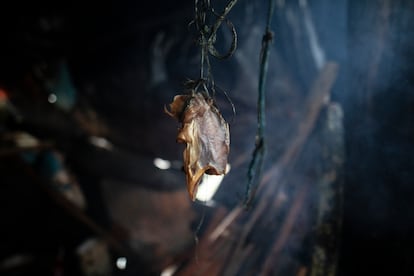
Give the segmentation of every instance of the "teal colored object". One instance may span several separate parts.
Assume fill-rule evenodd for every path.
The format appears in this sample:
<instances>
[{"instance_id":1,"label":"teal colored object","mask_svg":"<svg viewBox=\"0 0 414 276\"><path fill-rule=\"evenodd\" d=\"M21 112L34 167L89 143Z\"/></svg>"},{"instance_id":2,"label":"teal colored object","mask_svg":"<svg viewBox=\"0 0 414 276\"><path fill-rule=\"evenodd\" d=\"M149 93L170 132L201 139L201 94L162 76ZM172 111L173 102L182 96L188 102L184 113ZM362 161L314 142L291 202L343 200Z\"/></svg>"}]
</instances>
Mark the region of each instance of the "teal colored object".
<instances>
[{"instance_id":1,"label":"teal colored object","mask_svg":"<svg viewBox=\"0 0 414 276\"><path fill-rule=\"evenodd\" d=\"M56 101L54 102L57 106L66 111L70 111L74 105L76 101L76 96L77 94L76 89L71 78L68 66L66 62L62 61L59 65L58 71L55 80L49 83L48 87L50 92L56 96Z\"/></svg>"},{"instance_id":2,"label":"teal colored object","mask_svg":"<svg viewBox=\"0 0 414 276\"><path fill-rule=\"evenodd\" d=\"M53 178L58 172L64 169L64 165L63 165L61 160L60 159L54 151L44 151L39 158L39 168L38 168L43 177L49 178Z\"/></svg>"}]
</instances>

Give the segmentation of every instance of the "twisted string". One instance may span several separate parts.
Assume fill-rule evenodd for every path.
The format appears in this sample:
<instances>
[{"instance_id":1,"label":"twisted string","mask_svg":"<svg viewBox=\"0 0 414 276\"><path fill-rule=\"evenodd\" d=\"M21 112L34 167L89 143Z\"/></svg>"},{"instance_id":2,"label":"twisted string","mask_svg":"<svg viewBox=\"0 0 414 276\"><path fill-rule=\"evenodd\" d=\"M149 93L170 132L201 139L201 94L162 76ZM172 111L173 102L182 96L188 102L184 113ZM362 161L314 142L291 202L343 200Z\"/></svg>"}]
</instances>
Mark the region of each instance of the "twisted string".
<instances>
[{"instance_id":1,"label":"twisted string","mask_svg":"<svg viewBox=\"0 0 414 276\"><path fill-rule=\"evenodd\" d=\"M263 168L263 161L265 156L266 150L265 136L264 133L266 124L265 109L265 87L267 78L268 62L270 51L270 46L273 39L273 33L271 30L271 22L273 15L275 4L275 0L269 0L269 5L265 33L262 40L262 46L260 56L260 66L258 88L258 99L257 106L258 110L257 115L257 132L256 136L255 147L251 161L249 165L247 174L248 182L245 194L244 205L247 209L253 199L257 188L260 181Z\"/></svg>"},{"instance_id":2,"label":"twisted string","mask_svg":"<svg viewBox=\"0 0 414 276\"><path fill-rule=\"evenodd\" d=\"M237 46L237 34L234 25L226 17L227 15L237 2L239 0L231 0L229 2L221 13L217 13L211 6L210 0L195 0L194 11L195 15L194 19L190 24L194 24L199 36L198 37L198 43L201 49L200 60L200 79L195 82L194 90L200 89L209 96L209 88L215 93L215 84L211 69L211 66L209 58L210 55L219 59L225 59L231 57L235 51ZM217 32L224 20L225 21L232 34L232 42L228 51L223 54L218 53L220 52L215 47ZM214 15L217 19L210 25L208 21L209 14Z\"/></svg>"}]
</instances>

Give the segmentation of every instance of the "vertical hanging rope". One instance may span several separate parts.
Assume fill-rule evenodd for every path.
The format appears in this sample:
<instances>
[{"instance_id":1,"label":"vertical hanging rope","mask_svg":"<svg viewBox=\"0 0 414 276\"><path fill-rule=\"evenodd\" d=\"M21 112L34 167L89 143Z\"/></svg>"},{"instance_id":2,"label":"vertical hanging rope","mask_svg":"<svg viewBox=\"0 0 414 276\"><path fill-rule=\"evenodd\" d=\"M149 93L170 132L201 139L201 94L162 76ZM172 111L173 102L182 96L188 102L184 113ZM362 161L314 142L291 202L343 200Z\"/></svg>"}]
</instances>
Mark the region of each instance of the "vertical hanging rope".
<instances>
[{"instance_id":1,"label":"vertical hanging rope","mask_svg":"<svg viewBox=\"0 0 414 276\"><path fill-rule=\"evenodd\" d=\"M258 89L257 116L257 130L255 147L251 161L248 168L248 182L245 195L244 204L248 208L254 196L260 180L263 167L263 162L266 152L265 135L264 133L266 124L265 109L265 87L267 78L268 62L270 51L270 46L273 38L273 34L271 30L271 22L273 15L275 3L275 0L269 0L268 16L267 17L265 33L262 40L262 46L260 56L260 61Z\"/></svg>"}]
</instances>

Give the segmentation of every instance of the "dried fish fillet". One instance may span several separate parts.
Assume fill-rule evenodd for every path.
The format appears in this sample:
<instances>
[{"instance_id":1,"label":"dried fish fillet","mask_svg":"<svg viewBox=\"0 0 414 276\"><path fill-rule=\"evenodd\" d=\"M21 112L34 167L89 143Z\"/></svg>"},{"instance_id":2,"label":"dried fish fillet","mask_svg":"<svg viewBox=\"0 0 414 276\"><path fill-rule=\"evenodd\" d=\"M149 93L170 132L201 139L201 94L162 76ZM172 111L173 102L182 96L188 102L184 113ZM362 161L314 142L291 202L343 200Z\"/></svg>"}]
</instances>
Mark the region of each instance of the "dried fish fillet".
<instances>
[{"instance_id":1,"label":"dried fish fillet","mask_svg":"<svg viewBox=\"0 0 414 276\"><path fill-rule=\"evenodd\" d=\"M226 173L227 158L229 153L229 146L230 142L229 135L229 126L213 103L212 99L200 93L195 93L190 95L179 95L175 96L173 101L170 105L170 110L165 109L166 113L175 118L182 124L177 136L177 142L185 143L186 147L183 154L184 164L184 170L186 174L186 183L190 197L194 202L196 195L198 186L204 173L214 175L220 175Z\"/></svg>"}]
</instances>

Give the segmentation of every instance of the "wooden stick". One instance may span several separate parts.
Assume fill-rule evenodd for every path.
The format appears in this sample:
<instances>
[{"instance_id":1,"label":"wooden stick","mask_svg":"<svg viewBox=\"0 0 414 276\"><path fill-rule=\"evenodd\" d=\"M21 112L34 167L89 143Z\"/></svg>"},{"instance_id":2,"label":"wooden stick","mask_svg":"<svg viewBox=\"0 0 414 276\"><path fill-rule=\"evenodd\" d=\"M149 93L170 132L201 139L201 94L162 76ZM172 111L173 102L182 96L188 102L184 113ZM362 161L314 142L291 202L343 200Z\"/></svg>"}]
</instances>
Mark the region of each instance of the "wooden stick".
<instances>
[{"instance_id":1,"label":"wooden stick","mask_svg":"<svg viewBox=\"0 0 414 276\"><path fill-rule=\"evenodd\" d=\"M311 270L310 276L332 276L336 275L340 241L340 236L342 227L343 207L343 182L344 178L343 174L344 154L344 131L342 121L342 110L339 105L331 104L326 110L326 114L319 133L318 139L321 143L321 149L322 153L321 160L322 165L316 173L318 195L317 215L314 227L315 231Z\"/></svg>"},{"instance_id":2,"label":"wooden stick","mask_svg":"<svg viewBox=\"0 0 414 276\"><path fill-rule=\"evenodd\" d=\"M130 257L134 257L136 255L130 249L125 247L108 232L103 228L99 225L90 217L88 215L58 192L52 189L46 184L42 182L34 171L31 167L26 166L22 169L24 169L34 182L38 184L40 188L45 191L54 202L62 208L70 215L75 218L90 230L98 236L99 236L108 243L108 245L120 254Z\"/></svg>"},{"instance_id":3,"label":"wooden stick","mask_svg":"<svg viewBox=\"0 0 414 276\"><path fill-rule=\"evenodd\" d=\"M209 276L220 275L219 273L224 265L224 261L228 253L231 249L231 245L226 239L222 240L215 240L213 241L209 238L223 219L227 211L223 208L218 208L213 217L202 239L196 245L196 251L195 256L191 256L190 262L182 269L173 274L179 276L187 276L197 275L202 276L204 275Z\"/></svg>"},{"instance_id":4,"label":"wooden stick","mask_svg":"<svg viewBox=\"0 0 414 276\"><path fill-rule=\"evenodd\" d=\"M309 183L302 186L293 203L282 226L279 234L263 266L262 271L260 275L269 275L272 268L277 265L278 256L281 251L285 245L288 239L295 222L303 206L305 199L307 193L309 189Z\"/></svg>"},{"instance_id":5,"label":"wooden stick","mask_svg":"<svg viewBox=\"0 0 414 276\"><path fill-rule=\"evenodd\" d=\"M288 169L295 161L315 124L321 109L328 99L331 88L336 78L338 68L338 64L330 62L325 65L313 86L305 103L305 108L302 117L297 127L296 134L287 149L277 163L272 166L264 175L259 187L261 190L271 180L273 180L274 184L269 186L269 188L263 196L261 202L255 210L263 211L267 202L262 201L272 196L277 187L276 183L279 183L281 179ZM256 213L251 218L257 218Z\"/></svg>"},{"instance_id":6,"label":"wooden stick","mask_svg":"<svg viewBox=\"0 0 414 276\"><path fill-rule=\"evenodd\" d=\"M232 210L212 232L209 236L209 238L210 242L214 242L227 228L230 224L234 222L234 220L238 217L242 210L243 209L239 206Z\"/></svg>"},{"instance_id":7,"label":"wooden stick","mask_svg":"<svg viewBox=\"0 0 414 276\"><path fill-rule=\"evenodd\" d=\"M0 149L0 157L8 156L23 153L29 151L34 151L48 149L54 148L56 146L52 143L41 143L39 144L34 146L16 147L12 148Z\"/></svg>"},{"instance_id":8,"label":"wooden stick","mask_svg":"<svg viewBox=\"0 0 414 276\"><path fill-rule=\"evenodd\" d=\"M295 135L287 149L277 163L267 170L262 179L257 190L265 190L261 193L260 201L255 207L248 220L244 226L237 245L234 252L241 250L245 244L246 239L261 216L265 213L281 182L285 180L289 171L293 166L315 124L321 109L328 100L331 88L336 78L338 67L337 63L327 62L315 81L305 102L304 112L302 114L301 119L297 127ZM228 263L239 261L233 258ZM267 185L271 180L273 185Z\"/></svg>"}]
</instances>

